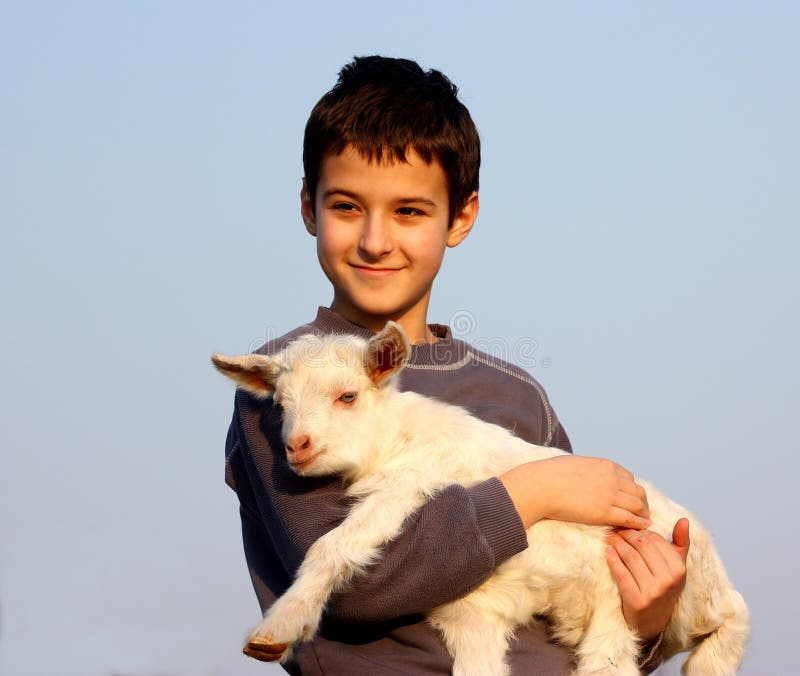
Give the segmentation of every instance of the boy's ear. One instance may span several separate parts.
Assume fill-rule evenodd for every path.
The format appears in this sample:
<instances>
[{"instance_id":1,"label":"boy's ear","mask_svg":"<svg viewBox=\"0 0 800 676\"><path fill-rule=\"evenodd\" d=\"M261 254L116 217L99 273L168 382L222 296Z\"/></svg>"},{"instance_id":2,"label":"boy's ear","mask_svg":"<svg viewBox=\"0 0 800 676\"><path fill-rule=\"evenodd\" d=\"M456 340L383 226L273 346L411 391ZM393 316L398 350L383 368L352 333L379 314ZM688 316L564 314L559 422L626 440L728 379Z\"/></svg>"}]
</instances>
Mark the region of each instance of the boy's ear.
<instances>
[{"instance_id":1,"label":"boy's ear","mask_svg":"<svg viewBox=\"0 0 800 676\"><path fill-rule=\"evenodd\" d=\"M479 209L479 198L476 190L468 198L464 205L454 218L450 227L446 243L448 247L454 247L461 243L467 236L470 232L477 218Z\"/></svg>"},{"instance_id":2,"label":"boy's ear","mask_svg":"<svg viewBox=\"0 0 800 676\"><path fill-rule=\"evenodd\" d=\"M367 350L366 367L367 374L376 385L386 382L390 376L400 371L405 365L409 356L410 346L404 330L401 325L389 320L383 330L370 339Z\"/></svg>"},{"instance_id":3,"label":"boy's ear","mask_svg":"<svg viewBox=\"0 0 800 676\"><path fill-rule=\"evenodd\" d=\"M233 357L225 356L215 352L211 358L213 364L219 371L234 381L241 388L260 398L265 398L275 390L276 383L280 368L276 361L266 356L253 354Z\"/></svg>"},{"instance_id":4,"label":"boy's ear","mask_svg":"<svg viewBox=\"0 0 800 676\"><path fill-rule=\"evenodd\" d=\"M301 215L305 225L306 229L311 235L316 237L317 233L316 226L316 220L314 212L313 197L309 193L307 182L306 183L305 177L302 182L301 195Z\"/></svg>"}]
</instances>

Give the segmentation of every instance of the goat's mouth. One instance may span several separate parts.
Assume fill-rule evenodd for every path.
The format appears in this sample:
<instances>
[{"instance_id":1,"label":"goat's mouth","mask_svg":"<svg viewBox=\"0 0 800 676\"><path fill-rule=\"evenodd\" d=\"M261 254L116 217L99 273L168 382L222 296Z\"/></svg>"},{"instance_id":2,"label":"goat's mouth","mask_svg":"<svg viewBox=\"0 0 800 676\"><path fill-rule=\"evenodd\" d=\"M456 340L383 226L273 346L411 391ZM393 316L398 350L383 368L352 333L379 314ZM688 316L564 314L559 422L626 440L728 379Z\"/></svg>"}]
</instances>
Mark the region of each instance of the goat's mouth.
<instances>
[{"instance_id":1,"label":"goat's mouth","mask_svg":"<svg viewBox=\"0 0 800 676\"><path fill-rule=\"evenodd\" d=\"M288 462L292 470L298 473L302 474L304 470L311 466L316 459L322 454L322 450L307 456L303 456L299 458L291 458L287 457Z\"/></svg>"}]
</instances>

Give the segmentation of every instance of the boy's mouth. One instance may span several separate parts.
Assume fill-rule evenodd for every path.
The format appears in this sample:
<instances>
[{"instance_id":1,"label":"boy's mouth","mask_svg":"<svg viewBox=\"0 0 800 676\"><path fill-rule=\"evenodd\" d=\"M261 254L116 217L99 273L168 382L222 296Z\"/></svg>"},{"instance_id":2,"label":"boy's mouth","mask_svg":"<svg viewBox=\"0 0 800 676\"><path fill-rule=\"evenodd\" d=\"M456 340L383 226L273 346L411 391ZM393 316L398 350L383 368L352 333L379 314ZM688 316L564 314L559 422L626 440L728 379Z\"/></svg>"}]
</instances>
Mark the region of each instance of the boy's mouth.
<instances>
[{"instance_id":1,"label":"boy's mouth","mask_svg":"<svg viewBox=\"0 0 800 676\"><path fill-rule=\"evenodd\" d=\"M350 266L360 275L370 278L382 278L390 276L395 273L398 272L399 268L384 268L356 265Z\"/></svg>"}]
</instances>

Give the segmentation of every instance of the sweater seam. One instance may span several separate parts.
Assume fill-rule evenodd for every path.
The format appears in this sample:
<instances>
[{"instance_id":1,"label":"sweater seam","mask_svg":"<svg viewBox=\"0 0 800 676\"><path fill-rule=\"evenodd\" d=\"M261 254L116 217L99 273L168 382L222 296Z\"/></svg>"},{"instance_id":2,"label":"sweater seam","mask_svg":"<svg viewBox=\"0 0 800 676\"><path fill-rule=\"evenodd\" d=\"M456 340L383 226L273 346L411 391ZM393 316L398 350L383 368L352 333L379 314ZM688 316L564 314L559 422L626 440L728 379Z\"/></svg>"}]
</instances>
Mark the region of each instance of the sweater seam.
<instances>
[{"instance_id":1,"label":"sweater seam","mask_svg":"<svg viewBox=\"0 0 800 676\"><path fill-rule=\"evenodd\" d=\"M406 368L418 370L443 371L448 371L460 369L467 364L470 360L474 358L474 354L468 350L466 354L459 361L448 364L439 365L435 364L415 363L408 362L405 367Z\"/></svg>"}]
</instances>

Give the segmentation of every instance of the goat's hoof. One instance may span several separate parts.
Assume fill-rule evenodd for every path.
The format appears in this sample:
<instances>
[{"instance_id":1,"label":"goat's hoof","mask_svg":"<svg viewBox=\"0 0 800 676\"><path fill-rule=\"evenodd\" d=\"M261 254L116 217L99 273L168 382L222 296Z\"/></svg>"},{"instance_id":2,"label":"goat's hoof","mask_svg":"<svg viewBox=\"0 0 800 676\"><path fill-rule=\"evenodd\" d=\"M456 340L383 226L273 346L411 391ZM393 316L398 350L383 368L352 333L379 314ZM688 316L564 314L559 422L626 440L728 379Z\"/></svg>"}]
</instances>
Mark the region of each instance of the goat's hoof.
<instances>
[{"instance_id":1,"label":"goat's hoof","mask_svg":"<svg viewBox=\"0 0 800 676\"><path fill-rule=\"evenodd\" d=\"M287 643L274 643L265 637L251 637L243 648L243 653L252 658L262 661L269 662L280 661L287 655L289 646Z\"/></svg>"}]
</instances>

